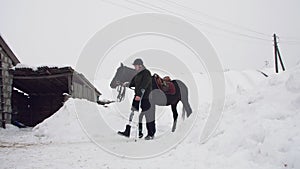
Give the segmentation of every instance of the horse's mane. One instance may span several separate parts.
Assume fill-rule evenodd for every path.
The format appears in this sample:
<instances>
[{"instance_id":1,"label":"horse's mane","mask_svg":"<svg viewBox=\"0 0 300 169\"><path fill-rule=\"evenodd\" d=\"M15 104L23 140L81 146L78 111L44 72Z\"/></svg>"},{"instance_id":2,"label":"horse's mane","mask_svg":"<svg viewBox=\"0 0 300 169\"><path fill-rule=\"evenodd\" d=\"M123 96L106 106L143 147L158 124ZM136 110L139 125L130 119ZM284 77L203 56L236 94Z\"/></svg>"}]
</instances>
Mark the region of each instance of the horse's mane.
<instances>
[{"instance_id":1,"label":"horse's mane","mask_svg":"<svg viewBox=\"0 0 300 169\"><path fill-rule=\"evenodd\" d=\"M134 71L134 69L127 66L123 66L123 67L132 71Z\"/></svg>"}]
</instances>

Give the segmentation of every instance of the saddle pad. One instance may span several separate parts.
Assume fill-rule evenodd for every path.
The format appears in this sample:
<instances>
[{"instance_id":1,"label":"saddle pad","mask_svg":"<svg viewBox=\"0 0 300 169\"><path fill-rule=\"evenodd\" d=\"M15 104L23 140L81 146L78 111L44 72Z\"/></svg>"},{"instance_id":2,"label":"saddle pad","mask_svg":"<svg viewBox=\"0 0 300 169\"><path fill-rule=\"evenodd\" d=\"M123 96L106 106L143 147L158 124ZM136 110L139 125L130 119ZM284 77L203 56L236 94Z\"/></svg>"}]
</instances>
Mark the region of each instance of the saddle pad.
<instances>
[{"instance_id":1,"label":"saddle pad","mask_svg":"<svg viewBox=\"0 0 300 169\"><path fill-rule=\"evenodd\" d=\"M174 83L171 81L165 81L156 74L152 77L154 77L156 84L158 88L158 89L162 90L165 94L172 95L176 94L176 89ZM165 84L167 85L164 85Z\"/></svg>"},{"instance_id":2,"label":"saddle pad","mask_svg":"<svg viewBox=\"0 0 300 169\"><path fill-rule=\"evenodd\" d=\"M173 82L168 82L169 88L169 90L165 92L166 91L163 91L167 94L174 95L176 94L176 90L175 86Z\"/></svg>"}]
</instances>

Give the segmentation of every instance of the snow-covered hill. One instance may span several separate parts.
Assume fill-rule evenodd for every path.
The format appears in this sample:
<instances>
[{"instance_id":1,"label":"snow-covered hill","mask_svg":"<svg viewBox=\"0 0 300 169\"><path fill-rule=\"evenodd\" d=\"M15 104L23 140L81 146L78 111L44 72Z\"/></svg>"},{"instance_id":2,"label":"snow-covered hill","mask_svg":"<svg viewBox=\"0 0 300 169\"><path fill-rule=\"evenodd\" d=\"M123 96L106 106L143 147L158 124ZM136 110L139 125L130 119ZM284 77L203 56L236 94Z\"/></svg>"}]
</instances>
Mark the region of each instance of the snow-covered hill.
<instances>
[{"instance_id":1,"label":"snow-covered hill","mask_svg":"<svg viewBox=\"0 0 300 169\"><path fill-rule=\"evenodd\" d=\"M118 157L107 153L90 141L83 131L77 119L78 113L86 114L86 119L94 119L93 111L95 107L103 112L106 122L110 123L113 130L123 129L126 119L115 113L112 105L106 108L84 100L71 99L55 114L31 130L26 129L21 130L11 126L6 130L0 128L0 154L1 168L117 168L177 168L246 169L283 169L287 168L300 169L300 130L299 126L300 116L300 65L292 69L277 75L270 73L268 79L256 71L246 71L242 72L230 71L225 73L227 88L226 102L221 122L213 136L204 144L200 143L200 132L207 117L208 103L203 101L195 126L185 140L169 151L161 155L151 158L135 160ZM157 126L161 135L169 132L171 124L170 118L171 114L166 110L165 115L161 117ZM103 138L115 142L111 144L119 144L123 146L135 144L117 136L109 131L103 131L99 128L100 135L109 133ZM180 121L179 129L190 121ZM163 144L167 144L158 137L154 141ZM136 144L147 146L147 142L143 140ZM127 151L138 151L134 147ZM74 104L82 105L77 109ZM124 110L126 115L128 111Z\"/></svg>"}]
</instances>

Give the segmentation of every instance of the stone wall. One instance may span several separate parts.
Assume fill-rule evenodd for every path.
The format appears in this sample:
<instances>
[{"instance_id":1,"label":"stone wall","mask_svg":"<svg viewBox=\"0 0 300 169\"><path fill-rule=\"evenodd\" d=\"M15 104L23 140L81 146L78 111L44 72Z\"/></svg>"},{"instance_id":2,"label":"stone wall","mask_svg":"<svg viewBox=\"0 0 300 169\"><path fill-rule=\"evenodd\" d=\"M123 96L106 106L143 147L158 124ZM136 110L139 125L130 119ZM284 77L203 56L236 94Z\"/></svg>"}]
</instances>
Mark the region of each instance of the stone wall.
<instances>
[{"instance_id":1,"label":"stone wall","mask_svg":"<svg viewBox=\"0 0 300 169\"><path fill-rule=\"evenodd\" d=\"M11 119L11 114L10 114L12 111L11 102L12 88L13 76L10 74L9 69L14 66L13 65L12 61L8 56L4 50L0 47L0 72L0 114L1 112L0 118L1 120L5 120L7 122L5 123L10 123ZM4 112L4 115L1 114ZM4 117L5 119L2 118Z\"/></svg>"}]
</instances>

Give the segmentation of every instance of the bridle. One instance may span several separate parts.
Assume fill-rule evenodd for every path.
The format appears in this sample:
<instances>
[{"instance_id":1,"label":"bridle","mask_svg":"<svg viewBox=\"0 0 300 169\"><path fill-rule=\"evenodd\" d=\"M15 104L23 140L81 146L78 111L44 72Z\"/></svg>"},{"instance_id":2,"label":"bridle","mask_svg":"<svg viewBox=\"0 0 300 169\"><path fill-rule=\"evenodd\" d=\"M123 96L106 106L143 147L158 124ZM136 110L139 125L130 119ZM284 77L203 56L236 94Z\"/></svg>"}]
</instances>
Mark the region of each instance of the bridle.
<instances>
[{"instance_id":1,"label":"bridle","mask_svg":"<svg viewBox=\"0 0 300 169\"><path fill-rule=\"evenodd\" d=\"M127 83L129 82L122 82L119 80L117 80L116 83L116 89L118 93L117 98L117 100L115 101L119 102L123 101L125 98L126 89L126 85L123 84ZM124 68L120 71L123 71L119 74L123 75L125 72L124 73Z\"/></svg>"}]
</instances>

